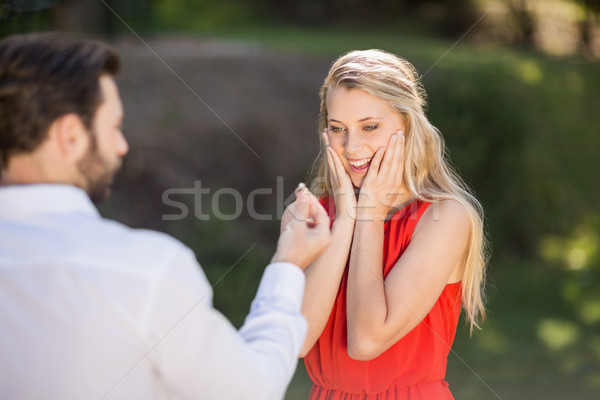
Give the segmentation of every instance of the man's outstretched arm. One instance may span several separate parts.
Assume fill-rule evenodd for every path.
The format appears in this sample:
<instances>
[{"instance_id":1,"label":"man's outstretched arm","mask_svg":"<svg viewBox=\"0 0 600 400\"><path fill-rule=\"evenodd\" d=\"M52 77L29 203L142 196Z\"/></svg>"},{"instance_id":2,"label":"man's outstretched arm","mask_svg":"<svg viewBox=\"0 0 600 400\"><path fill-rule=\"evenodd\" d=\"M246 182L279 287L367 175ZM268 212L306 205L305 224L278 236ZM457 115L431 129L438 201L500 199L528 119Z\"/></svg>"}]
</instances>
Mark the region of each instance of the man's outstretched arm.
<instances>
[{"instance_id":1,"label":"man's outstretched arm","mask_svg":"<svg viewBox=\"0 0 600 400\"><path fill-rule=\"evenodd\" d=\"M305 195L289 207L296 217L291 223L287 223L278 243L278 247L272 263L266 268L250 312L239 332L212 305L212 290L203 273L198 273L199 269L192 253L181 256L159 284L149 328L158 327L149 339L157 344L150 354L160 380L170 392L183 398L230 399L282 399L297 364L297 358L306 333L306 323L300 312L305 282L303 270L329 245L329 219L312 196Z\"/></svg>"}]
</instances>

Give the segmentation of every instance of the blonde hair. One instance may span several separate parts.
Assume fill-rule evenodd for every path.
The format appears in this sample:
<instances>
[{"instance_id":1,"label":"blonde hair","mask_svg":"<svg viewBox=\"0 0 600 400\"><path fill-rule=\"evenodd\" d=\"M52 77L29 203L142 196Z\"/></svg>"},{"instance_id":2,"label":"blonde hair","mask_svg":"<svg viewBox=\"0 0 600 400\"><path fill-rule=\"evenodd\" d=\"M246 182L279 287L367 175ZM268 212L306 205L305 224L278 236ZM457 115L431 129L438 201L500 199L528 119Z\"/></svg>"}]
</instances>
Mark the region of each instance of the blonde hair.
<instances>
[{"instance_id":1,"label":"blonde hair","mask_svg":"<svg viewBox=\"0 0 600 400\"><path fill-rule=\"evenodd\" d=\"M430 202L453 199L462 204L467 213L470 227L470 233L466 255L466 266L462 281L462 304L472 332L485 318L484 295L486 256L486 244L483 223L483 210L480 204L463 181L449 164L442 135L428 120L425 114L425 93L420 84L415 68L406 60L381 50L366 50L347 53L334 62L320 90L320 101L319 132L323 132L327 125L327 114L326 101L328 88L343 87L349 89L360 89L390 104L401 117L405 125L405 163L403 177L406 186L413 198ZM323 140L321 139L321 153L313 167L311 188L318 196L328 196L330 192L329 172Z\"/></svg>"}]
</instances>

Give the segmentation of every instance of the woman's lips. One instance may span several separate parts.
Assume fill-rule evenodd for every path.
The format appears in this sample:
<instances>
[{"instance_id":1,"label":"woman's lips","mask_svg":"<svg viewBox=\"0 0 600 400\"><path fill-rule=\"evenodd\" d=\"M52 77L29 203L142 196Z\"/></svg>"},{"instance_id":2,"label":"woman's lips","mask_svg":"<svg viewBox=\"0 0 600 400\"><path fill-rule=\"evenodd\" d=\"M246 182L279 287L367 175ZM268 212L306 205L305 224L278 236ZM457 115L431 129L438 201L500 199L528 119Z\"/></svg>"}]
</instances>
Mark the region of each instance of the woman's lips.
<instances>
[{"instance_id":1,"label":"woman's lips","mask_svg":"<svg viewBox=\"0 0 600 400\"><path fill-rule=\"evenodd\" d=\"M348 159L348 161L351 171L352 171L358 174L366 174L369 168L372 158L371 156L370 158L356 159Z\"/></svg>"}]
</instances>

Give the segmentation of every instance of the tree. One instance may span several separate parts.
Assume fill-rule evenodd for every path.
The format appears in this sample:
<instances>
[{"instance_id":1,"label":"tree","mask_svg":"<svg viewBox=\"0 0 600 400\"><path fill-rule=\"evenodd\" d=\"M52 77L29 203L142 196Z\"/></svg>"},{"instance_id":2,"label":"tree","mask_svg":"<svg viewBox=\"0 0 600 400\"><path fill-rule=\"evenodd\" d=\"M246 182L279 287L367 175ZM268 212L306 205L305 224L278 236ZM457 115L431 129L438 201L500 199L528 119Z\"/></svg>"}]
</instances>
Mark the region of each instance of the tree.
<instances>
[{"instance_id":1,"label":"tree","mask_svg":"<svg viewBox=\"0 0 600 400\"><path fill-rule=\"evenodd\" d=\"M535 46L535 36L536 22L532 12L528 9L528 0L510 0L508 4L510 12L516 24L518 31L518 35L515 39L515 43L531 47Z\"/></svg>"},{"instance_id":2,"label":"tree","mask_svg":"<svg viewBox=\"0 0 600 400\"><path fill-rule=\"evenodd\" d=\"M595 28L598 23L598 17L600 14L600 0L577 0L582 6L584 10L584 16L579 22L579 48L582 53L588 56L593 56L593 36Z\"/></svg>"}]
</instances>

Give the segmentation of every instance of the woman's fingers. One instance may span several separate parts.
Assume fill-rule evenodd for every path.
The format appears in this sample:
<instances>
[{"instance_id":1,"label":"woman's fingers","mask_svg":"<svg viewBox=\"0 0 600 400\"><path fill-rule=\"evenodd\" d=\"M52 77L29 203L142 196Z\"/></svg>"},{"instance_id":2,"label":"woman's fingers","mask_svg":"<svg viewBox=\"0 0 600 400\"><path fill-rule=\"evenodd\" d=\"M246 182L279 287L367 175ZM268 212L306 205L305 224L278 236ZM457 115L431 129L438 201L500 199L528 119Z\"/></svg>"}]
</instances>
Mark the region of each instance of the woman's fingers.
<instances>
[{"instance_id":1,"label":"woman's fingers","mask_svg":"<svg viewBox=\"0 0 600 400\"><path fill-rule=\"evenodd\" d=\"M328 134L328 130L326 128L322 133L322 134L326 148L327 147L330 145Z\"/></svg>"},{"instance_id":2,"label":"woman's fingers","mask_svg":"<svg viewBox=\"0 0 600 400\"><path fill-rule=\"evenodd\" d=\"M339 157L331 147L328 147L328 151L332 160L334 169L336 174L336 176L339 180L340 174L340 170L341 162L339 159Z\"/></svg>"},{"instance_id":3,"label":"woman's fingers","mask_svg":"<svg viewBox=\"0 0 600 400\"><path fill-rule=\"evenodd\" d=\"M398 152L398 156L397 158L399 162L399 164L396 169L396 171L399 175L400 179L402 179L403 175L404 164L405 158L405 154L406 138L404 132L400 131L400 136L398 142L398 146L399 148Z\"/></svg>"},{"instance_id":4,"label":"woman's fingers","mask_svg":"<svg viewBox=\"0 0 600 400\"><path fill-rule=\"evenodd\" d=\"M326 147L328 163L331 176L333 184L334 177L339 187L348 179L348 183L350 178L348 175L340 157L333 149L330 145L328 135L328 131L324 130L322 134Z\"/></svg>"},{"instance_id":5,"label":"woman's fingers","mask_svg":"<svg viewBox=\"0 0 600 400\"><path fill-rule=\"evenodd\" d=\"M328 154L328 159L331 159L332 164L329 169L334 171L335 178L337 183L341 185L343 181L347 174L341 160L337 153L330 147L327 148Z\"/></svg>"},{"instance_id":6,"label":"woman's fingers","mask_svg":"<svg viewBox=\"0 0 600 400\"><path fill-rule=\"evenodd\" d=\"M325 149L327 153L327 160L329 168L330 178L331 182L336 186L340 184L341 180L341 172L345 172L337 154L333 150L330 146L327 131L326 129L322 134L324 141L326 146ZM340 167L341 165L342 171L340 172Z\"/></svg>"},{"instance_id":7,"label":"woman's fingers","mask_svg":"<svg viewBox=\"0 0 600 400\"><path fill-rule=\"evenodd\" d=\"M380 173L382 173L387 177L395 166L397 150L398 135L395 133L390 136L385 153L385 154L381 163Z\"/></svg>"},{"instance_id":8,"label":"woman's fingers","mask_svg":"<svg viewBox=\"0 0 600 400\"><path fill-rule=\"evenodd\" d=\"M335 184L337 179L335 168L334 160L333 159L332 152L328 146L325 150L326 151L327 163L328 163L330 180L333 184Z\"/></svg>"},{"instance_id":9,"label":"woman's fingers","mask_svg":"<svg viewBox=\"0 0 600 400\"><path fill-rule=\"evenodd\" d=\"M404 133L400 130L390 136L386 147L381 147L375 152L368 171L360 191L361 197L359 201L364 205L383 207L388 209L393 206L395 200L400 193L402 184L404 164Z\"/></svg>"},{"instance_id":10,"label":"woman's fingers","mask_svg":"<svg viewBox=\"0 0 600 400\"><path fill-rule=\"evenodd\" d=\"M336 200L336 208L341 212L348 212L350 216L355 216L355 210L356 200L351 179L347 172L341 157L330 145L329 139L327 133L327 129L323 133L323 139L326 146L329 173L333 194Z\"/></svg>"},{"instance_id":11,"label":"woman's fingers","mask_svg":"<svg viewBox=\"0 0 600 400\"><path fill-rule=\"evenodd\" d=\"M398 177L402 177L404 162L405 136L402 131L398 130L395 134L391 135L380 163L375 163L375 156L370 167L376 175L384 180L392 179L397 180Z\"/></svg>"},{"instance_id":12,"label":"woman's fingers","mask_svg":"<svg viewBox=\"0 0 600 400\"><path fill-rule=\"evenodd\" d=\"M384 157L386 153L386 149L384 147L380 147L376 152L371 161L365 180L370 180L376 178L379 173L381 164Z\"/></svg>"},{"instance_id":13,"label":"woman's fingers","mask_svg":"<svg viewBox=\"0 0 600 400\"><path fill-rule=\"evenodd\" d=\"M331 177L334 178L339 185L342 181L345 174L346 174L345 169L337 153L331 148L328 137L327 130L323 131L323 136L326 146L327 155L330 172L333 176Z\"/></svg>"}]
</instances>

